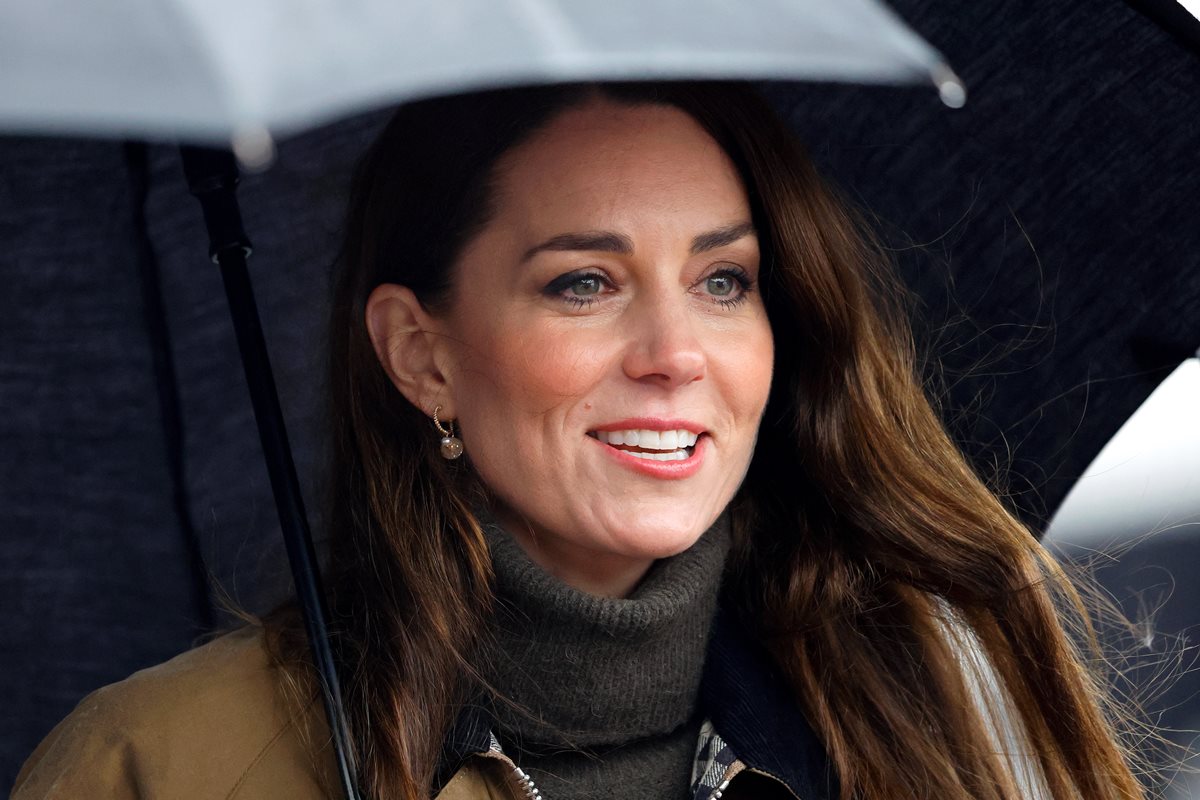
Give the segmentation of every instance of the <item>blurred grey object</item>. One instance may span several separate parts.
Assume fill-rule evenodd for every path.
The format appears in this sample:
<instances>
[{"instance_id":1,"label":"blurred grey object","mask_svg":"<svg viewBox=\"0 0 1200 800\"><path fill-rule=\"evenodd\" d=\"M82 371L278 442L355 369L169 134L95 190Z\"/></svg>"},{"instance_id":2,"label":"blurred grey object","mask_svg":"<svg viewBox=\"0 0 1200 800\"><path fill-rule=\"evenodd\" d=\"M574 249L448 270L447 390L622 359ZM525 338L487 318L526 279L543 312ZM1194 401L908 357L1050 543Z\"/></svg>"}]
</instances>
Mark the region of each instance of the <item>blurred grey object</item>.
<instances>
[{"instance_id":1,"label":"blurred grey object","mask_svg":"<svg viewBox=\"0 0 1200 800\"><path fill-rule=\"evenodd\" d=\"M69 0L23 3L10 0L0 5L0 129L230 142L246 160L264 159L269 139L355 112L424 95L530 82L612 78L763 78L897 83L934 80L949 105L962 105L964 90L937 53L877 0L758 0L749 4L715 0L506 0L355 0L124 0L99 5Z\"/></svg>"},{"instance_id":2,"label":"blurred grey object","mask_svg":"<svg viewBox=\"0 0 1200 800\"><path fill-rule=\"evenodd\" d=\"M1152 394L1100 452L1069 493L1051 521L1043 541L1073 552L1109 551L1117 547L1134 545L1133 538L1196 536L1200 533L1200 358L1191 358L1183 362Z\"/></svg>"},{"instance_id":3,"label":"blurred grey object","mask_svg":"<svg viewBox=\"0 0 1200 800\"><path fill-rule=\"evenodd\" d=\"M1200 729L1200 707L1196 704L1197 682L1196 664L1195 645L1189 643L1200 624L1200 581L1197 574L1200 549L1200 358L1185 359L1160 385L1106 445L1076 483L1052 519L1043 541L1062 559L1088 569L1135 625L1134 652L1127 654L1130 663L1138 665L1147 680L1158 671L1171 674L1172 686L1147 704L1165 727L1181 732L1174 736L1195 751L1193 738ZM1198 796L1197 775L1176 775L1165 796L1170 800L1188 800Z\"/></svg>"}]
</instances>

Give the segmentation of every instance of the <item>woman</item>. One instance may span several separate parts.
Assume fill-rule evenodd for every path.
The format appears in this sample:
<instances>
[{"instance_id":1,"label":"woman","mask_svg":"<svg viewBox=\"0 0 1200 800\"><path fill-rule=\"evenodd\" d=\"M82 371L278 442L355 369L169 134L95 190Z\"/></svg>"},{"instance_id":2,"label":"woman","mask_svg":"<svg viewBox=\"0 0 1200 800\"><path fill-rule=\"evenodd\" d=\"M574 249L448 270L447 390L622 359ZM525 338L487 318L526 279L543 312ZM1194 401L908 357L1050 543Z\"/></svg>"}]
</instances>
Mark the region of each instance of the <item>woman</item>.
<instances>
[{"instance_id":1,"label":"woman","mask_svg":"<svg viewBox=\"0 0 1200 800\"><path fill-rule=\"evenodd\" d=\"M1079 599L1045 552L968 468L924 398L895 287L845 209L825 190L786 129L750 90L736 85L604 85L514 89L403 106L362 163L354 188L336 291L332 331L331 607L359 779L367 797L907 798L1142 797L1064 624L1087 625ZM259 629L240 631L89 697L42 745L23 770L15 796L318 797L331 782L327 740L295 615L284 609Z\"/></svg>"}]
</instances>

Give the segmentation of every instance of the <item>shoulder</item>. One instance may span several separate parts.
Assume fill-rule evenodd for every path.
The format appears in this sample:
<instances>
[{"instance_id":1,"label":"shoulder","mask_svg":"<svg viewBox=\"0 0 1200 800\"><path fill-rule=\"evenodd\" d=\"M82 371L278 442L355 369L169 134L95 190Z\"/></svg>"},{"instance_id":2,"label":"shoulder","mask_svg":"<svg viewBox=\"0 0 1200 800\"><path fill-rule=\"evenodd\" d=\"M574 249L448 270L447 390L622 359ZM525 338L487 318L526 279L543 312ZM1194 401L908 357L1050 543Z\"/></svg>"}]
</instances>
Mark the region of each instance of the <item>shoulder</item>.
<instances>
[{"instance_id":1,"label":"shoulder","mask_svg":"<svg viewBox=\"0 0 1200 800\"><path fill-rule=\"evenodd\" d=\"M13 796L18 800L82 796L145 797L185 796L200 798L284 797L293 798L321 797L318 766L305 743L327 740L318 702L289 700L265 648L261 629L246 627L91 694L51 732L20 770Z\"/></svg>"}]
</instances>

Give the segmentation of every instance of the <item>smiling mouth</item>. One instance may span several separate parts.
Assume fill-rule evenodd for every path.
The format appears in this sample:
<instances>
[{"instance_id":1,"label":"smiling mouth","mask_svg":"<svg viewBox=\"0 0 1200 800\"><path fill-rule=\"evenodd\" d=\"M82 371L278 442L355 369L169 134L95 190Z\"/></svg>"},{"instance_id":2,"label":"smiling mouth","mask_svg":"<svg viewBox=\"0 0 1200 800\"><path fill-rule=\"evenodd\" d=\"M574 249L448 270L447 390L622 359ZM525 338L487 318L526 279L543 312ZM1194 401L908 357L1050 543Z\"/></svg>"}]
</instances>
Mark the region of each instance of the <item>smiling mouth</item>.
<instances>
[{"instance_id":1,"label":"smiling mouth","mask_svg":"<svg viewBox=\"0 0 1200 800\"><path fill-rule=\"evenodd\" d=\"M675 430L659 431L639 429L635 430L593 431L587 434L616 449L638 458L657 461L684 461L692 456L698 438L706 434L698 434L685 430Z\"/></svg>"}]
</instances>

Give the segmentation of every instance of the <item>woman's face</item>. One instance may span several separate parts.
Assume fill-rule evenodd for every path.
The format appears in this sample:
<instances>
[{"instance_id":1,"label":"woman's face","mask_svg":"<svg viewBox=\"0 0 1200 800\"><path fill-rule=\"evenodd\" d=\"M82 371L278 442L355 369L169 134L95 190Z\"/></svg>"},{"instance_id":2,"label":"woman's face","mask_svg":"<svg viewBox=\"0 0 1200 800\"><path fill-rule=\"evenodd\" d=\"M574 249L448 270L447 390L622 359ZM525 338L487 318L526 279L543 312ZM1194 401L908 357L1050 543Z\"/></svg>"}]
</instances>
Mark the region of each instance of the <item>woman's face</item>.
<instances>
[{"instance_id":1,"label":"woman's face","mask_svg":"<svg viewBox=\"0 0 1200 800\"><path fill-rule=\"evenodd\" d=\"M759 250L745 190L729 157L691 117L673 107L596 102L564 112L499 161L492 220L467 246L455 266L450 310L431 320L442 382L422 403L443 405L442 416L455 418L470 461L496 498L496 514L535 560L576 587L603 594L625 595L655 560L688 549L730 503L748 468L768 394L773 362L772 334L758 287Z\"/></svg>"}]
</instances>

